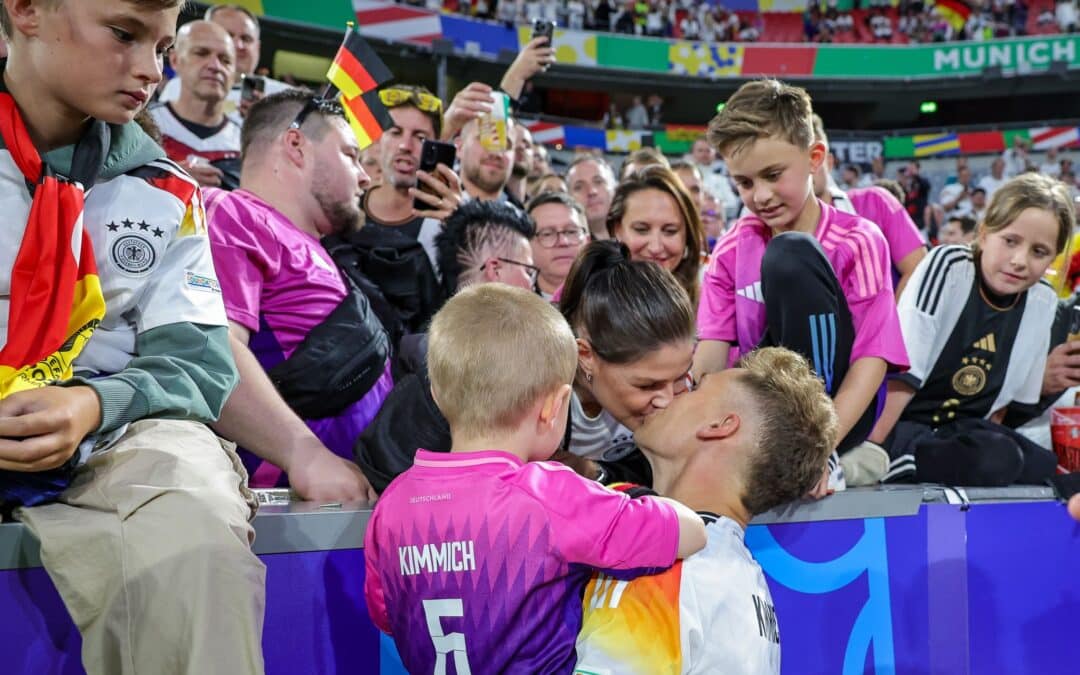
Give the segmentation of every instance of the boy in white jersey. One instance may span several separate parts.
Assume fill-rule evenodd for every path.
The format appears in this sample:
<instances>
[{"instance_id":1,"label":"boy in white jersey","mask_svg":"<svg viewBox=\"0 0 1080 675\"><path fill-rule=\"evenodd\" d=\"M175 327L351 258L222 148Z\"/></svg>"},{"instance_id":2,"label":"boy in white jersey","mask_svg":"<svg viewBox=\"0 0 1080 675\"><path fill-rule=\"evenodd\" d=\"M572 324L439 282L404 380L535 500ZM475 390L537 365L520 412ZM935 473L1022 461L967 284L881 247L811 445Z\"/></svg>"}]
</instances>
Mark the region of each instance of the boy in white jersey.
<instances>
[{"instance_id":1,"label":"boy in white jersey","mask_svg":"<svg viewBox=\"0 0 1080 675\"><path fill-rule=\"evenodd\" d=\"M708 540L704 549L662 573L628 581L612 573L595 576L585 591L583 627L577 642L578 672L583 675L676 674L763 674L780 672L780 630L763 573L744 545L744 531L752 516L803 495L819 477L837 437L836 412L821 383L801 356L782 348L761 348L744 357L735 368L707 376L696 390L677 398L668 408L648 418L634 438L651 463L656 491L696 509L705 521Z\"/></svg>"},{"instance_id":2,"label":"boy in white jersey","mask_svg":"<svg viewBox=\"0 0 1080 675\"><path fill-rule=\"evenodd\" d=\"M263 673L264 566L250 550L255 501L236 453L208 429L237 382L220 288L214 271L199 188L133 120L162 78L162 57L173 42L181 0L5 0L0 7L0 27L9 52L0 72L0 328L0 511L15 506L13 514L40 542L41 560L81 634L84 667L90 675L125 673ZM17 653L4 655L9 667L25 660Z\"/></svg>"}]
</instances>

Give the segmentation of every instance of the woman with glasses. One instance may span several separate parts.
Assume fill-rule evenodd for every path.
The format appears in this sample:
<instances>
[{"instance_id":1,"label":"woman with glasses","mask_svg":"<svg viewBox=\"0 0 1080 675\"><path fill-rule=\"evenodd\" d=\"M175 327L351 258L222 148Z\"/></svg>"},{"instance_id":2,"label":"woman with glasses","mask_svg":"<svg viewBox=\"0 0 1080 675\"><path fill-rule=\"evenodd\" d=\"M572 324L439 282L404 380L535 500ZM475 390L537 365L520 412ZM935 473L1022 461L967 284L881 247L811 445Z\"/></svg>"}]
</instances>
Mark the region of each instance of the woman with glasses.
<instances>
[{"instance_id":1,"label":"woman with glasses","mask_svg":"<svg viewBox=\"0 0 1080 675\"><path fill-rule=\"evenodd\" d=\"M702 254L705 242L703 226L693 199L672 170L662 165L649 165L627 175L616 189L607 218L607 227L610 236L626 245L633 260L653 261L673 273L685 290L696 307L699 295Z\"/></svg>"},{"instance_id":2,"label":"woman with glasses","mask_svg":"<svg viewBox=\"0 0 1080 675\"><path fill-rule=\"evenodd\" d=\"M563 283L580 250L587 244L589 239L586 219L583 207L565 192L545 192L529 201L526 210L536 225L536 232L531 241L533 262L539 269L536 290L549 302Z\"/></svg>"}]
</instances>

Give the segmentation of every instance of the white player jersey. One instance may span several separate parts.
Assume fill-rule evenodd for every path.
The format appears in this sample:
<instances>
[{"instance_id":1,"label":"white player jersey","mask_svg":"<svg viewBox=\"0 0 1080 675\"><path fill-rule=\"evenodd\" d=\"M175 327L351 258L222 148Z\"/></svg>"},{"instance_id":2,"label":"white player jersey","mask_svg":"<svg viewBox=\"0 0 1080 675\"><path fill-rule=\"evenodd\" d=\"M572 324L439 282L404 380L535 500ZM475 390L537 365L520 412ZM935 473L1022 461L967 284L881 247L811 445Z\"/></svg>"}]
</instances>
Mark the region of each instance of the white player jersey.
<instances>
[{"instance_id":1,"label":"white player jersey","mask_svg":"<svg viewBox=\"0 0 1080 675\"><path fill-rule=\"evenodd\" d=\"M202 198L197 183L172 162L158 159L125 174L97 184L87 193L83 220L91 239L106 305L106 315L75 362L77 372L116 373L126 367L136 353L136 334L181 321L213 326L227 326L227 322L217 277L213 267ZM5 227L0 229L0 347L6 337L10 298L10 274L25 231L31 200L24 178L6 149L0 149L0 212L7 218Z\"/></svg>"},{"instance_id":2,"label":"white player jersey","mask_svg":"<svg viewBox=\"0 0 1080 675\"><path fill-rule=\"evenodd\" d=\"M238 85L231 88L226 98L225 109L226 116L238 126L242 126L243 120L239 113L239 107L241 95L241 87ZM177 75L164 84L156 101L163 103L178 100L181 89L181 81ZM294 87L284 82L271 78L265 77L264 95L271 95Z\"/></svg>"},{"instance_id":3,"label":"white player jersey","mask_svg":"<svg viewBox=\"0 0 1080 675\"><path fill-rule=\"evenodd\" d=\"M746 547L743 528L730 518L701 514L707 524L707 547L663 573L625 581L603 574L595 575L585 591L583 625L577 641L578 664L575 675L674 675L679 674L778 675L780 671L780 637L775 611L763 572Z\"/></svg>"},{"instance_id":4,"label":"white player jersey","mask_svg":"<svg viewBox=\"0 0 1080 675\"><path fill-rule=\"evenodd\" d=\"M202 157L211 162L227 159L239 159L241 147L241 127L226 117L222 127L209 136L203 137L195 133L178 118L169 105L162 103L156 103L147 108L162 134L162 146L170 159L176 162L183 162L191 155Z\"/></svg>"}]
</instances>

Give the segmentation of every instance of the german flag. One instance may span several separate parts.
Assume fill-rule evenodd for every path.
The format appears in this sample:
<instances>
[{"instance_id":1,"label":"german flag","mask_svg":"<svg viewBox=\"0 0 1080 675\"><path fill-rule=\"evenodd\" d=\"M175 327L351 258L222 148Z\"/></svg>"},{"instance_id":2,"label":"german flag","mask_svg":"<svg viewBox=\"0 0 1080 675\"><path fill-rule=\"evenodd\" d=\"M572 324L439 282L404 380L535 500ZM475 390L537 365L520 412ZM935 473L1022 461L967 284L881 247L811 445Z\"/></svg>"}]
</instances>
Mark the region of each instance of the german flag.
<instances>
[{"instance_id":1,"label":"german flag","mask_svg":"<svg viewBox=\"0 0 1080 675\"><path fill-rule=\"evenodd\" d=\"M350 98L343 95L341 100L347 119L357 138L360 149L364 149L380 138L383 132L393 126L394 122L388 111L380 100L376 89L356 97Z\"/></svg>"},{"instance_id":2,"label":"german flag","mask_svg":"<svg viewBox=\"0 0 1080 675\"><path fill-rule=\"evenodd\" d=\"M393 78L393 74L371 47L354 28L350 28L327 74L327 78L343 95L347 99L353 99L365 93L372 91Z\"/></svg>"},{"instance_id":3,"label":"german flag","mask_svg":"<svg viewBox=\"0 0 1080 675\"><path fill-rule=\"evenodd\" d=\"M961 0L935 0L934 6L939 14L956 30L962 30L971 14L971 9L965 1Z\"/></svg>"}]
</instances>

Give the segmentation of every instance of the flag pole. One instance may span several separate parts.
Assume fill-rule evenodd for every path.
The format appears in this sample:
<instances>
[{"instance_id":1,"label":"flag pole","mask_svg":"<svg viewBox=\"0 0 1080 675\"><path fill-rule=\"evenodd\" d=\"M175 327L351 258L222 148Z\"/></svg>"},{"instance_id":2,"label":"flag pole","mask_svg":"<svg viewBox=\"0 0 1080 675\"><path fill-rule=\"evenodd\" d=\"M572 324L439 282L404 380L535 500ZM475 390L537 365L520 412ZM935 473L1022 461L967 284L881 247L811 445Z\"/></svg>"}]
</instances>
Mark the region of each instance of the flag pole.
<instances>
[{"instance_id":1,"label":"flag pole","mask_svg":"<svg viewBox=\"0 0 1080 675\"><path fill-rule=\"evenodd\" d=\"M332 100L337 98L340 92L332 82L328 82L320 96L323 100ZM352 30L355 30L355 22L351 21L346 21L346 32L339 50L344 47Z\"/></svg>"}]
</instances>

